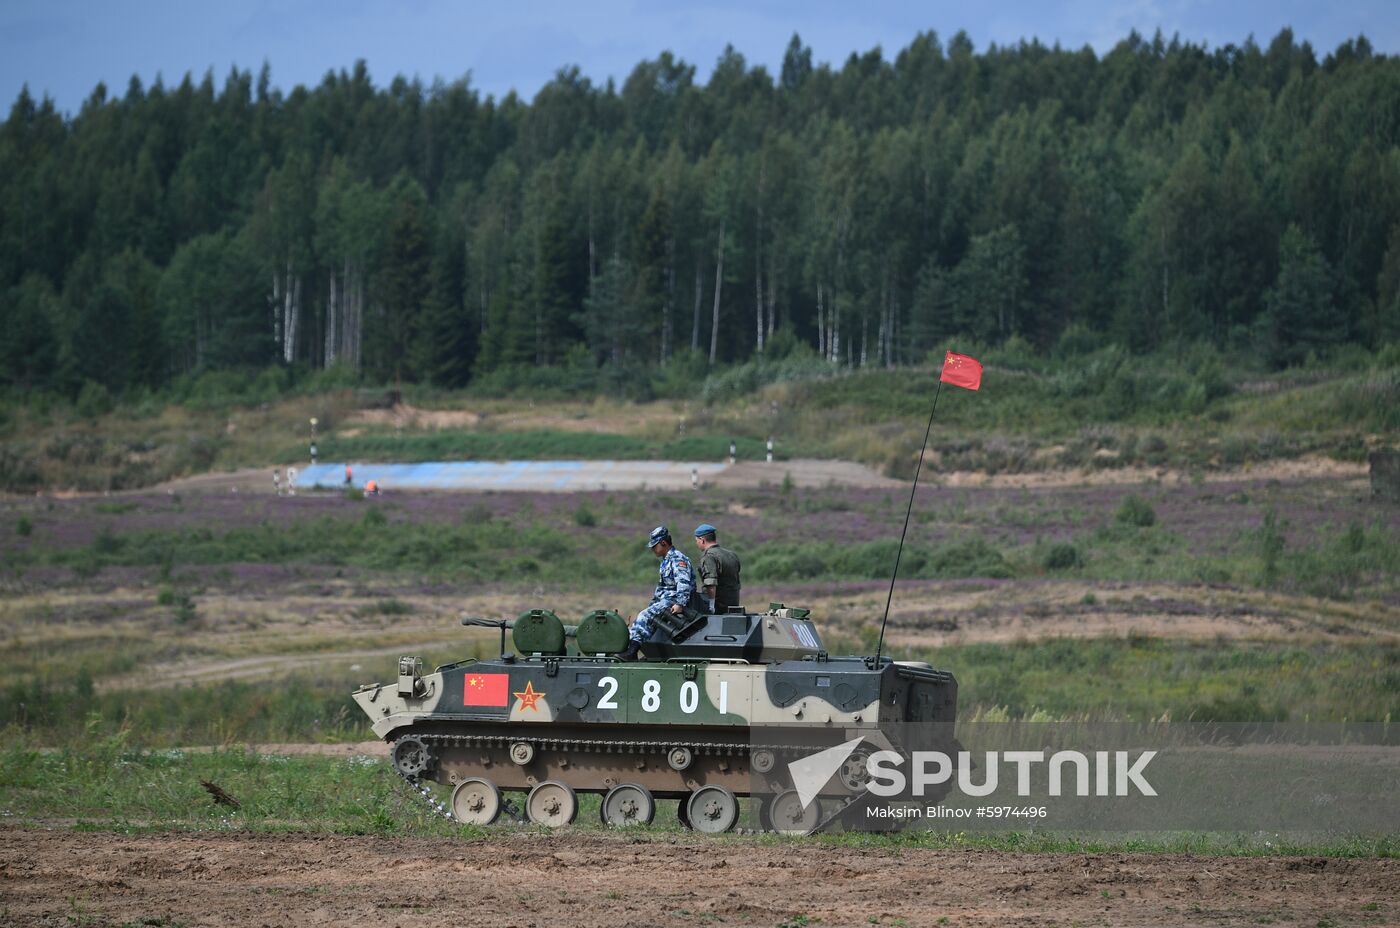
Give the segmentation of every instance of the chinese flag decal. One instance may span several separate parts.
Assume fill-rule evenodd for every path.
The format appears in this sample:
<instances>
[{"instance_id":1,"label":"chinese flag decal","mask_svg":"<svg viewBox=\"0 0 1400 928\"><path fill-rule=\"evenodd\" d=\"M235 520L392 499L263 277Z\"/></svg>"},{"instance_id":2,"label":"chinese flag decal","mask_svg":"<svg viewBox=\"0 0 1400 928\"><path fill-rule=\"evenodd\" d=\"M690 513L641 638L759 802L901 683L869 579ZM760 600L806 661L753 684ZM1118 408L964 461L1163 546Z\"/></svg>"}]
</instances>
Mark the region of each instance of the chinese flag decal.
<instances>
[{"instance_id":1,"label":"chinese flag decal","mask_svg":"<svg viewBox=\"0 0 1400 928\"><path fill-rule=\"evenodd\" d=\"M509 675L497 673L468 673L465 678L464 687L464 706L506 707L510 702Z\"/></svg>"},{"instance_id":2,"label":"chinese flag decal","mask_svg":"<svg viewBox=\"0 0 1400 928\"><path fill-rule=\"evenodd\" d=\"M542 693L538 693L533 690L532 683L527 681L525 691L513 693L520 701L518 708L521 711L528 709L532 711L538 711L537 702L545 695Z\"/></svg>"},{"instance_id":3,"label":"chinese flag decal","mask_svg":"<svg viewBox=\"0 0 1400 928\"><path fill-rule=\"evenodd\" d=\"M949 351L946 355L940 379L943 382L975 391L979 389L982 375L983 367L977 360L969 356L959 354Z\"/></svg>"}]
</instances>

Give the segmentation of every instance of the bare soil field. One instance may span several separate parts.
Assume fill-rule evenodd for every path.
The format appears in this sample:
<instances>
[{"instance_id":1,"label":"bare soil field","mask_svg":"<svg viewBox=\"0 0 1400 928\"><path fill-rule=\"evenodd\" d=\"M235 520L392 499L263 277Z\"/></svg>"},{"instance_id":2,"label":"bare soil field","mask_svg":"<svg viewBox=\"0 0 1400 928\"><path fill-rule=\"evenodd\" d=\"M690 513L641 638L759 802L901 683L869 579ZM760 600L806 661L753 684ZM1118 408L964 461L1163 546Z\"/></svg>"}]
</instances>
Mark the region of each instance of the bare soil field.
<instances>
[{"instance_id":1,"label":"bare soil field","mask_svg":"<svg viewBox=\"0 0 1400 928\"><path fill-rule=\"evenodd\" d=\"M131 925L546 926L644 926L691 923L782 926L931 925L1358 925L1393 924L1400 915L1400 861L1309 858L1233 858L1116 854L1033 855L1003 852L857 848L815 843L767 843L755 839L522 833L482 840L398 839L292 834L219 833L134 835L0 829L0 920L11 926Z\"/></svg>"}]
</instances>

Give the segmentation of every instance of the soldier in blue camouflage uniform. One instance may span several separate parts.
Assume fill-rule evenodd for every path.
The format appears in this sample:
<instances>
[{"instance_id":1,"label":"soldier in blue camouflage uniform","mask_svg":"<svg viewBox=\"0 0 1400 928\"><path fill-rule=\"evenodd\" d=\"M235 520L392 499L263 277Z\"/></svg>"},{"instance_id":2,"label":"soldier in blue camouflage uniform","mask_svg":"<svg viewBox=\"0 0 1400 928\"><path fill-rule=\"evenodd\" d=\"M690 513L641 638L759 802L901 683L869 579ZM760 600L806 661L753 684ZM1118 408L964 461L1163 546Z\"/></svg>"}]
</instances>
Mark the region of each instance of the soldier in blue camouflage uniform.
<instances>
[{"instance_id":1,"label":"soldier in blue camouflage uniform","mask_svg":"<svg viewBox=\"0 0 1400 928\"><path fill-rule=\"evenodd\" d=\"M647 545L660 560L658 582L649 605L638 613L629 633L629 645L621 657L625 660L636 659L640 645L649 639L653 630L653 619L664 612L679 614L692 610L697 597L695 575L690 559L673 545L671 536L666 526L660 525L651 531Z\"/></svg>"}]
</instances>

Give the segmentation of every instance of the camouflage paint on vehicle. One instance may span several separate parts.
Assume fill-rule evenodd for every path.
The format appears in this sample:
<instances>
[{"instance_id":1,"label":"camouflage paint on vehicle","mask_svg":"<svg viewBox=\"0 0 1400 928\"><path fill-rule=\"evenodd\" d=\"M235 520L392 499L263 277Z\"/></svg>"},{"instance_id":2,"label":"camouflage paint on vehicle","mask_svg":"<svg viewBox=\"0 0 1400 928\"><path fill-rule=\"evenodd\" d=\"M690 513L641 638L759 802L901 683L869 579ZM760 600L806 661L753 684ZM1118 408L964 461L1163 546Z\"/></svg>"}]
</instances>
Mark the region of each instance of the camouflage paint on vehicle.
<instances>
[{"instance_id":1,"label":"camouflage paint on vehicle","mask_svg":"<svg viewBox=\"0 0 1400 928\"><path fill-rule=\"evenodd\" d=\"M737 796L786 788L786 760L820 743L863 736L871 746L901 749L884 733L916 723L931 744L951 742L957 687L952 675L923 665L827 655L808 612L775 604L767 612L704 616L661 630L644 648L644 660L627 664L612 654L527 653L445 665L425 674L417 658L402 658L397 683L363 687L353 695L379 737L395 744L394 764L403 776L459 786L470 780L478 805L483 781L494 789L553 790L607 792L625 784L643 787L656 797L685 799L706 787L721 787ZM557 642L549 626L559 620L536 609L513 623L491 623L503 628L515 625L517 645ZM834 778L822 795L847 796L856 790Z\"/></svg>"}]
</instances>

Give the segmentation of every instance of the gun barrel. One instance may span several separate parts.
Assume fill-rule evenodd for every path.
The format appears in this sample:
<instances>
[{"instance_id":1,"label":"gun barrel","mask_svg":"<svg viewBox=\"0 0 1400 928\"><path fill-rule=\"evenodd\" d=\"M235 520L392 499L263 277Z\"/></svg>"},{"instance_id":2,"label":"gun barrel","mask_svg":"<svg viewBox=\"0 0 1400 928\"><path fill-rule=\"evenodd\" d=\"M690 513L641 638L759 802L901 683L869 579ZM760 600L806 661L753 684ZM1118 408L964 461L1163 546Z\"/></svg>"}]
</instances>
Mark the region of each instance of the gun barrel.
<instances>
[{"instance_id":1,"label":"gun barrel","mask_svg":"<svg viewBox=\"0 0 1400 928\"><path fill-rule=\"evenodd\" d=\"M477 627L484 627L505 630L513 630L516 620L506 619L491 619L476 617L465 616L460 619L462 626ZM570 638L577 637L578 625L562 625L565 636Z\"/></svg>"},{"instance_id":2,"label":"gun barrel","mask_svg":"<svg viewBox=\"0 0 1400 928\"><path fill-rule=\"evenodd\" d=\"M484 627L499 629L508 629L512 627L512 623L508 620L500 620L481 618L477 617L463 616L460 621L463 626Z\"/></svg>"}]
</instances>

